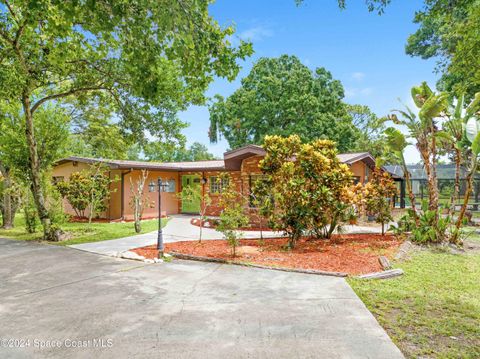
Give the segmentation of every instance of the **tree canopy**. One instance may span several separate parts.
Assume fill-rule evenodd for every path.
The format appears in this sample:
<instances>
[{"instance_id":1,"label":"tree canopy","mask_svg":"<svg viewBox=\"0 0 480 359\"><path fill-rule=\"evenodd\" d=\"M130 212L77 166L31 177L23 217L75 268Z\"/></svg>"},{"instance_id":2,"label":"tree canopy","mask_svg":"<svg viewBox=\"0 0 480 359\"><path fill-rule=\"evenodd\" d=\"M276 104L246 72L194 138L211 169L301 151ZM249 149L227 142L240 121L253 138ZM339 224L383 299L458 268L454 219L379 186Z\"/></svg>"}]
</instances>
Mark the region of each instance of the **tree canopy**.
<instances>
[{"instance_id":1,"label":"tree canopy","mask_svg":"<svg viewBox=\"0 0 480 359\"><path fill-rule=\"evenodd\" d=\"M30 180L28 146L24 135L25 129L25 124L22 120L21 109L19 103L9 103L5 101L0 101L0 161L4 166L15 170L17 176L26 182ZM39 164L42 171L49 169L52 163L62 157L66 156L68 152L67 146L69 134L69 117L62 107L57 104L50 104L39 109L36 117L35 126L35 131L39 145L38 148Z\"/></svg>"},{"instance_id":2,"label":"tree canopy","mask_svg":"<svg viewBox=\"0 0 480 359\"><path fill-rule=\"evenodd\" d=\"M355 143L352 150L360 152L368 152L378 159L380 159L384 162L392 163L396 163L396 157L386 148L385 136L384 132L386 128L384 120L376 115L368 106L360 105L347 105L347 111L351 118L353 126L355 130Z\"/></svg>"},{"instance_id":3,"label":"tree canopy","mask_svg":"<svg viewBox=\"0 0 480 359\"><path fill-rule=\"evenodd\" d=\"M254 65L248 76L242 79L241 87L226 99L218 94L210 108L210 117L211 123L209 135L212 142L216 142L220 136L225 137L231 148L237 148L249 143L261 144L266 135L288 136L296 133L305 142L323 138L335 141L340 151L351 149L354 141L354 130L343 101L344 89L340 81L333 79L331 73L324 68L317 68L313 70L302 64L296 56L283 55L277 58L261 58Z\"/></svg>"},{"instance_id":4,"label":"tree canopy","mask_svg":"<svg viewBox=\"0 0 480 359\"><path fill-rule=\"evenodd\" d=\"M413 56L418 56L425 59L434 58L438 60L437 69L443 73L438 85L443 90L454 90L458 92L466 92L470 97L480 90L480 37L477 32L480 27L480 3L476 0L425 0L424 8L415 15L414 22L420 25L417 31L408 38L406 52Z\"/></svg>"},{"instance_id":5,"label":"tree canopy","mask_svg":"<svg viewBox=\"0 0 480 359\"><path fill-rule=\"evenodd\" d=\"M209 152L207 147L203 144L196 142L192 143L188 148L183 144L157 142L148 142L143 149L145 158L150 161L173 162L189 161L210 160L215 159L215 156Z\"/></svg>"},{"instance_id":6,"label":"tree canopy","mask_svg":"<svg viewBox=\"0 0 480 359\"><path fill-rule=\"evenodd\" d=\"M141 139L146 136L146 129L152 136L162 136L177 124L175 113L191 104L201 104L205 101L204 92L216 75L231 80L237 75L239 68L237 60L252 53L251 45L241 42L236 48L228 40L234 31L232 27L223 28L209 15L209 0L158 1L148 0L134 2L125 0L69 1L32 1L11 0L0 3L0 98L18 102L22 105L28 149L32 193L44 228L45 238L52 239L51 222L40 180L41 170L34 121L39 110L49 101L62 102L73 98L87 102L94 98L93 94L101 93L109 98L117 123L126 133Z\"/></svg>"}]
</instances>

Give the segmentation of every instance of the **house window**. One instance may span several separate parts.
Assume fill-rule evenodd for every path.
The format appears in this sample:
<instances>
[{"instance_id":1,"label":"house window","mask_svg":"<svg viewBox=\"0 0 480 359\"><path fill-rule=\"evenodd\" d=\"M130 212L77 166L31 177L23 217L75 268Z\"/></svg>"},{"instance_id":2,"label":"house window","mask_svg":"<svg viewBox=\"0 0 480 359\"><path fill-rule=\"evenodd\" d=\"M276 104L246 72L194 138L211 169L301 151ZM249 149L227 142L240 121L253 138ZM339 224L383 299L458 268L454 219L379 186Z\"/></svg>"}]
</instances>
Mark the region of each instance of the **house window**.
<instances>
[{"instance_id":1,"label":"house window","mask_svg":"<svg viewBox=\"0 0 480 359\"><path fill-rule=\"evenodd\" d=\"M175 179L169 179L171 180L167 180L166 183L167 185L164 192L175 193L176 189L176 184Z\"/></svg>"},{"instance_id":2,"label":"house window","mask_svg":"<svg viewBox=\"0 0 480 359\"><path fill-rule=\"evenodd\" d=\"M210 193L213 194L218 194L222 192L224 188L228 187L228 179L226 178L220 178L216 176L211 176L209 179L210 189Z\"/></svg>"},{"instance_id":3,"label":"house window","mask_svg":"<svg viewBox=\"0 0 480 359\"><path fill-rule=\"evenodd\" d=\"M353 178L353 182L355 185L359 183L360 183L360 176L354 176Z\"/></svg>"},{"instance_id":4,"label":"house window","mask_svg":"<svg viewBox=\"0 0 480 359\"><path fill-rule=\"evenodd\" d=\"M150 186L149 187L149 192L156 192L158 189L158 182L162 183L162 192L173 193L175 193L176 189L176 183L175 179L172 179L164 181L163 179L159 178L156 183L152 181Z\"/></svg>"}]
</instances>

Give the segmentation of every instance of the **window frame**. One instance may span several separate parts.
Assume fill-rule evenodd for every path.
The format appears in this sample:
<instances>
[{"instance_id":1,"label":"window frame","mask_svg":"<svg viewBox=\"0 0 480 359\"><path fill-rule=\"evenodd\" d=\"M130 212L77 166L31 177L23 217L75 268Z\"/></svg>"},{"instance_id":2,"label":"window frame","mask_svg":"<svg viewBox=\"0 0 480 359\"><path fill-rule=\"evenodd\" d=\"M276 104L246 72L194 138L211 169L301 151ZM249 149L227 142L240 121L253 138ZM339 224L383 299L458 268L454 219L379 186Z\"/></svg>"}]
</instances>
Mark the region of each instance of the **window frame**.
<instances>
[{"instance_id":1,"label":"window frame","mask_svg":"<svg viewBox=\"0 0 480 359\"><path fill-rule=\"evenodd\" d=\"M221 178L220 182L217 180L221 177L219 176L211 176L208 178L209 188L209 193L213 195L220 195L223 191L229 184L228 178ZM215 186L215 190L213 189Z\"/></svg>"}]
</instances>

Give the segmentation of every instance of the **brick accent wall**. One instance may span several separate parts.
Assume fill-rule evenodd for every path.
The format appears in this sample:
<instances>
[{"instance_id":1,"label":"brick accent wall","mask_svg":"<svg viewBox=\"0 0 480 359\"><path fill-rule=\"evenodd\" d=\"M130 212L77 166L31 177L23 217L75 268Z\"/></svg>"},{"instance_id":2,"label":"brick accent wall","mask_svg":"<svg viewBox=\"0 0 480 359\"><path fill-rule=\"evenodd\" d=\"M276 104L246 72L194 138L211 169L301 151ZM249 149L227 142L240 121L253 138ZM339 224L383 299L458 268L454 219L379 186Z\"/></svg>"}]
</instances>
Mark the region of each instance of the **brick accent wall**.
<instances>
[{"instance_id":1,"label":"brick accent wall","mask_svg":"<svg viewBox=\"0 0 480 359\"><path fill-rule=\"evenodd\" d=\"M241 171L228 171L236 186L237 190L248 198L250 189L249 187L250 179L250 175L255 174L260 174L261 172L259 168L259 161L264 157L260 156L253 156L242 161ZM219 216L223 208L219 204L220 198L220 194L210 193L210 185L211 177L219 177L224 172L217 171L205 172L180 172L178 191L182 191L181 184L181 175L197 175L201 178L207 178L207 183L201 186L202 194L205 193L209 194L212 200L211 205L207 207L206 216ZM253 217L255 214L255 210L249 208L249 212ZM181 212L181 201L179 201L179 212ZM254 222L258 222L257 218Z\"/></svg>"}]
</instances>

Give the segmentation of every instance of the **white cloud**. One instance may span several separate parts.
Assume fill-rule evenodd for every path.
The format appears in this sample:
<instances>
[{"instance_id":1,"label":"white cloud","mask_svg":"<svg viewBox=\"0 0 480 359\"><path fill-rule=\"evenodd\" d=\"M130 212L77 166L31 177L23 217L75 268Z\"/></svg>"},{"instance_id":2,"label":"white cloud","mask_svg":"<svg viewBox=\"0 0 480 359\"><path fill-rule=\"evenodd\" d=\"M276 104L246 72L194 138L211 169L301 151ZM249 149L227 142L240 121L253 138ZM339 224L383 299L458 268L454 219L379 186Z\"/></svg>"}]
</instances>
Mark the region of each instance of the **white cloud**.
<instances>
[{"instance_id":1,"label":"white cloud","mask_svg":"<svg viewBox=\"0 0 480 359\"><path fill-rule=\"evenodd\" d=\"M271 29L265 26L260 25L258 26L252 27L243 31L239 34L240 39L247 41L259 41L269 37L272 37L274 33Z\"/></svg>"},{"instance_id":2,"label":"white cloud","mask_svg":"<svg viewBox=\"0 0 480 359\"><path fill-rule=\"evenodd\" d=\"M365 78L366 74L362 72L355 72L354 73L353 72L351 76L354 80L358 81L362 81Z\"/></svg>"},{"instance_id":3,"label":"white cloud","mask_svg":"<svg viewBox=\"0 0 480 359\"><path fill-rule=\"evenodd\" d=\"M373 92L373 89L369 87L364 87L366 88L345 88L345 98L347 98L347 99L361 96L366 97L370 96Z\"/></svg>"}]
</instances>

